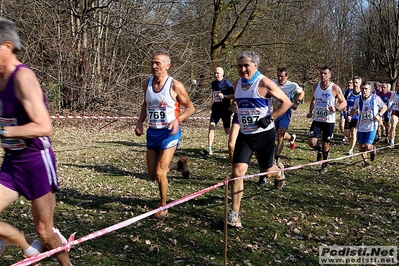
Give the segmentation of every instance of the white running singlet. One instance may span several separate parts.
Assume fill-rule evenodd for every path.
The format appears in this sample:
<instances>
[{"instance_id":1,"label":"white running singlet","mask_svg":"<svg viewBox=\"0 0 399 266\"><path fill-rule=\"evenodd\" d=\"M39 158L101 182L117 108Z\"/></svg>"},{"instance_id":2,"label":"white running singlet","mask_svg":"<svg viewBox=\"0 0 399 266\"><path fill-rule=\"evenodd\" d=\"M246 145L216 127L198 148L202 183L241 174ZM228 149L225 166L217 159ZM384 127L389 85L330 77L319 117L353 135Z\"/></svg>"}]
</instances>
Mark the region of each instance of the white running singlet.
<instances>
[{"instance_id":1,"label":"white running singlet","mask_svg":"<svg viewBox=\"0 0 399 266\"><path fill-rule=\"evenodd\" d=\"M265 98L259 95L258 88L259 83L265 76L260 74L256 81L246 90L242 89L241 79L239 79L234 96L235 96L238 108L237 113L240 126L240 132L247 135L254 134L270 130L270 129L274 128L274 123L270 123L267 128L262 128L256 125L256 121L262 118L271 114L272 110L272 98Z\"/></svg>"},{"instance_id":2,"label":"white running singlet","mask_svg":"<svg viewBox=\"0 0 399 266\"><path fill-rule=\"evenodd\" d=\"M318 82L318 84L314 93L315 103L315 104L313 112L313 119L314 121L331 123L335 123L336 119L335 116L335 112L333 112L329 111L328 107L331 106L335 106L335 102L336 102L334 95L333 97L332 88L334 83L332 81L330 84L328 88L324 90L321 89L320 82Z\"/></svg>"},{"instance_id":3,"label":"white running singlet","mask_svg":"<svg viewBox=\"0 0 399 266\"><path fill-rule=\"evenodd\" d=\"M147 85L146 95L147 111L148 127L156 129L168 128L169 123L176 119L180 113L180 104L177 100L173 99L172 94L171 94L173 78L168 76L166 81L162 88L159 92L154 92L152 85L154 76L150 78Z\"/></svg>"}]
</instances>

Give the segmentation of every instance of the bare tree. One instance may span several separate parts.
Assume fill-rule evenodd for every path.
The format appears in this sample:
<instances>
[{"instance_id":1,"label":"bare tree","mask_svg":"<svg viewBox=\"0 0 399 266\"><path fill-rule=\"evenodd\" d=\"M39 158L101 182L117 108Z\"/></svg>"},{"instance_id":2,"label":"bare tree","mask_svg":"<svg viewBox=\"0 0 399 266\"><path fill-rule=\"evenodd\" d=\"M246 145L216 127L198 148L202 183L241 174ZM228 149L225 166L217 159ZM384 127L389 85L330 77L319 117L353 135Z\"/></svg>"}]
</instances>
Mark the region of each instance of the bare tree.
<instances>
[{"instance_id":1,"label":"bare tree","mask_svg":"<svg viewBox=\"0 0 399 266\"><path fill-rule=\"evenodd\" d=\"M63 112L127 114L137 111L142 95L140 84L150 74L149 61L151 54L156 50L167 50L172 56L171 75L183 81L197 106L209 106L209 88L212 78L212 70L216 65L224 67L226 76L232 80L237 78L235 57L242 49L254 49L260 53L262 60L261 69L263 73L274 77L277 66L286 65L291 69L291 77L304 85L314 82L317 77L317 69L324 64L331 65L339 82L351 76L353 65L357 74L362 75L364 61L370 66L371 62L388 70L393 78L397 77L392 59L395 55L393 46L395 33L392 28L384 44L390 52L384 53L378 43L371 43L367 48L353 41L358 38L361 27L353 28L355 12L352 7L354 0L187 0L183 1L167 0L52 0L34 1L30 0L10 1L0 1L0 13L18 23L24 48L21 54L22 60L36 71L45 88L55 113ZM375 16L394 1L369 1L368 14ZM398 13L397 9L382 14L380 23L394 25L394 18ZM369 24L370 33L376 31L377 24ZM383 60L376 56L384 55Z\"/></svg>"},{"instance_id":2,"label":"bare tree","mask_svg":"<svg viewBox=\"0 0 399 266\"><path fill-rule=\"evenodd\" d=\"M369 63L370 69L374 75L378 75L378 68L381 67L385 72L387 77L391 83L395 83L399 78L399 2L396 0L368 0L363 2L360 7L362 11L361 22L362 22L360 30L363 32L362 39L365 43L363 57L363 59Z\"/></svg>"}]
</instances>

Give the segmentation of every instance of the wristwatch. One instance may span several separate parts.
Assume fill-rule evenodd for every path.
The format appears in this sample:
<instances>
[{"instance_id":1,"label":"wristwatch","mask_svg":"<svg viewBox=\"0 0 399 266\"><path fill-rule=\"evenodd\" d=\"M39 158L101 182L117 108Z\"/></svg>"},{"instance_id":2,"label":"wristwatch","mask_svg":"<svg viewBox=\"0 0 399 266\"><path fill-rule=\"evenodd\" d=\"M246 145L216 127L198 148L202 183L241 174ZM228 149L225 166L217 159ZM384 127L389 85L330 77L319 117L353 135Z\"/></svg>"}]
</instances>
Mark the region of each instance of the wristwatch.
<instances>
[{"instance_id":1,"label":"wristwatch","mask_svg":"<svg viewBox=\"0 0 399 266\"><path fill-rule=\"evenodd\" d=\"M270 115L270 122L274 122L274 117Z\"/></svg>"},{"instance_id":2,"label":"wristwatch","mask_svg":"<svg viewBox=\"0 0 399 266\"><path fill-rule=\"evenodd\" d=\"M6 133L6 130L4 130L4 126L1 126L0 129L0 137L3 138Z\"/></svg>"}]
</instances>

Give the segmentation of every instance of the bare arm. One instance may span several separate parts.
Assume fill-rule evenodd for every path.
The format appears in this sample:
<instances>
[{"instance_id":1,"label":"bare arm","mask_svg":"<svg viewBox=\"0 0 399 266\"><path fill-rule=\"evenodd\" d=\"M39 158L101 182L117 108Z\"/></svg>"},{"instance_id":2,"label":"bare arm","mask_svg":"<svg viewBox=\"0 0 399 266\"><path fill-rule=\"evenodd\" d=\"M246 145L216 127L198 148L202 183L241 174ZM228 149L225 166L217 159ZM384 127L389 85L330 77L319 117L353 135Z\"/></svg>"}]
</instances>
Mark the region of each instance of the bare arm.
<instances>
[{"instance_id":1,"label":"bare arm","mask_svg":"<svg viewBox=\"0 0 399 266\"><path fill-rule=\"evenodd\" d=\"M309 105L309 111L307 115L307 118L311 118L313 116L313 112L315 104L315 100L314 93L317 87L317 84L319 83L317 83L313 85L312 92L312 98Z\"/></svg>"},{"instance_id":2,"label":"bare arm","mask_svg":"<svg viewBox=\"0 0 399 266\"><path fill-rule=\"evenodd\" d=\"M171 134L176 134L178 130L179 123L183 121L189 117L195 112L195 108L185 88L182 83L176 80L173 81L172 90L173 96L179 101L180 105L184 107L185 109L179 116L179 117L170 123L168 128L173 130Z\"/></svg>"},{"instance_id":3,"label":"bare arm","mask_svg":"<svg viewBox=\"0 0 399 266\"><path fill-rule=\"evenodd\" d=\"M141 108L140 116L135 129L135 134L138 136L142 135L144 132L143 128L143 124L147 116L147 104L145 98L146 100L146 90L148 79L142 83L142 88L144 92L144 99Z\"/></svg>"},{"instance_id":4,"label":"bare arm","mask_svg":"<svg viewBox=\"0 0 399 266\"><path fill-rule=\"evenodd\" d=\"M297 100L298 101L302 101L304 98L305 92L302 88L302 91L297 95L296 100L293 104L291 108L291 109L296 110L298 106Z\"/></svg>"},{"instance_id":5,"label":"bare arm","mask_svg":"<svg viewBox=\"0 0 399 266\"><path fill-rule=\"evenodd\" d=\"M16 96L21 102L30 120L27 124L18 126L5 127L6 133L4 137L22 139L46 136L51 136L53 132L51 119L44 101L44 94L37 78L34 72L27 68L20 68L14 78L15 90Z\"/></svg>"},{"instance_id":6,"label":"bare arm","mask_svg":"<svg viewBox=\"0 0 399 266\"><path fill-rule=\"evenodd\" d=\"M337 100L338 105L332 108L332 110L329 110L333 112L340 111L346 108L347 104L347 102L343 94L341 89L338 85L334 84L332 89L334 94L335 94L335 97Z\"/></svg>"},{"instance_id":7,"label":"bare arm","mask_svg":"<svg viewBox=\"0 0 399 266\"><path fill-rule=\"evenodd\" d=\"M285 113L291 106L292 104L290 100L282 90L270 79L266 77L261 80L258 87L259 94L265 97L272 97L279 101L281 103L279 107L273 110L271 114L271 116L275 119L279 117Z\"/></svg>"}]
</instances>

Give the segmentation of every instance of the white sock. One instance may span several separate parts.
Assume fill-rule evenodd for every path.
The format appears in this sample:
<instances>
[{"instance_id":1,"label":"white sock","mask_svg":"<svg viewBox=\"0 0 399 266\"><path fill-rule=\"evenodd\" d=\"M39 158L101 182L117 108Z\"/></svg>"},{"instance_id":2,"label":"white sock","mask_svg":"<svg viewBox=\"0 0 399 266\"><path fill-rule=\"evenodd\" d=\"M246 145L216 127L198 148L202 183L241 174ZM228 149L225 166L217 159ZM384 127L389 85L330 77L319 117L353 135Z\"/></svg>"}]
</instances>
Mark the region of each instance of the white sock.
<instances>
[{"instance_id":1,"label":"white sock","mask_svg":"<svg viewBox=\"0 0 399 266\"><path fill-rule=\"evenodd\" d=\"M24 256L27 257L31 257L36 255L40 253L41 252L37 249L31 246L28 247L28 248L24 250Z\"/></svg>"}]
</instances>

